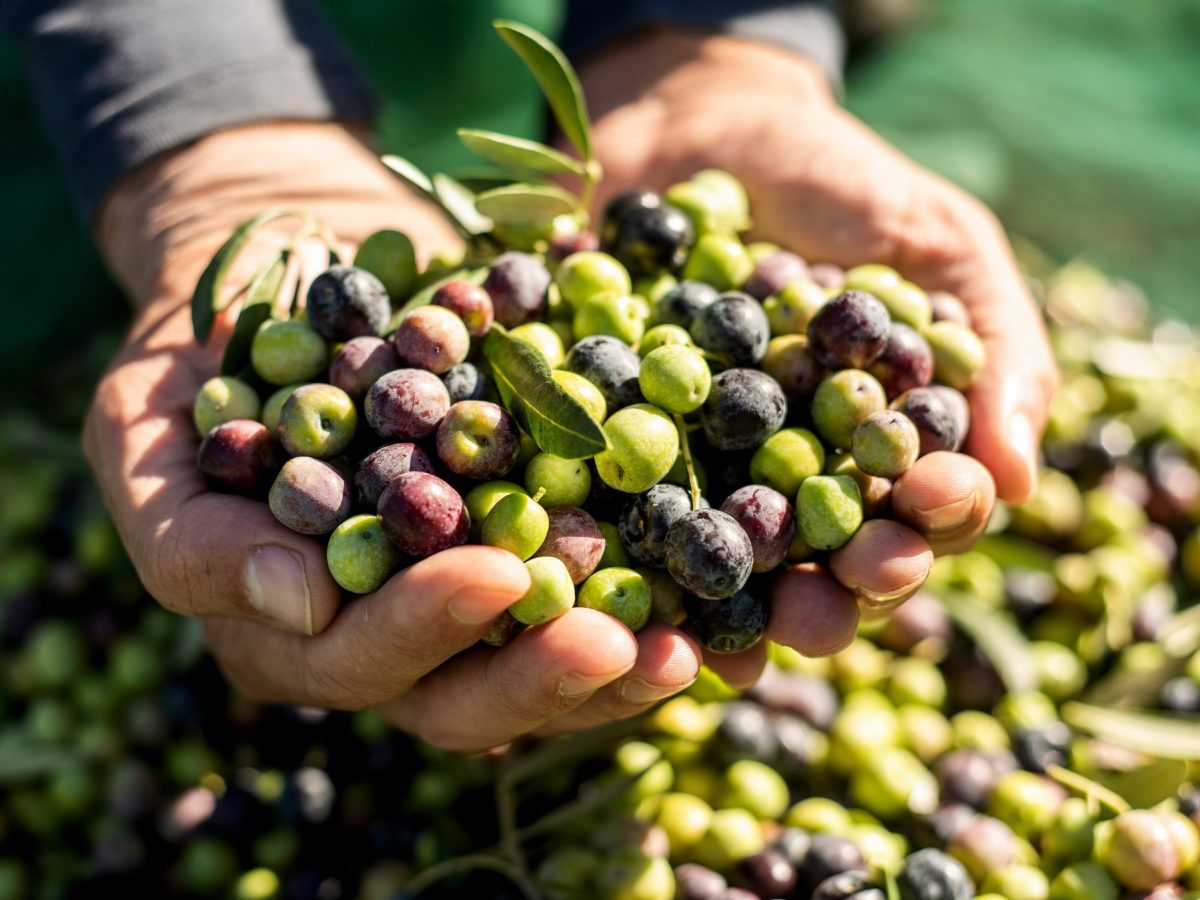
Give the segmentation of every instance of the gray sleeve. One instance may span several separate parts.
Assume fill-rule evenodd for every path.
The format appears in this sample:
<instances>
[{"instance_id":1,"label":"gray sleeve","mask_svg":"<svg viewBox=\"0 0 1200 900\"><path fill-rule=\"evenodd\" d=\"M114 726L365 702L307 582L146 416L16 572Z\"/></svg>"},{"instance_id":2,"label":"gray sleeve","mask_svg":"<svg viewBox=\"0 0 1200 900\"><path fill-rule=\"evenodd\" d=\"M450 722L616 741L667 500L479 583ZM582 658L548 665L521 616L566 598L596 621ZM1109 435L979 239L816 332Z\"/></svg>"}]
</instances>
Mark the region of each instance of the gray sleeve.
<instances>
[{"instance_id":1,"label":"gray sleeve","mask_svg":"<svg viewBox=\"0 0 1200 900\"><path fill-rule=\"evenodd\" d=\"M739 36L775 45L807 56L819 66L834 87L840 89L845 42L836 12L837 0L662 0L568 0L563 45L569 55L579 57L620 36L642 28L660 25L672 25Z\"/></svg>"},{"instance_id":2,"label":"gray sleeve","mask_svg":"<svg viewBox=\"0 0 1200 900\"><path fill-rule=\"evenodd\" d=\"M23 50L33 100L50 140L63 160L75 198L88 218L120 176L159 153L177 147L225 127L267 120L366 120L373 115L375 99L355 64L310 0L0 0L0 26Z\"/></svg>"}]
</instances>

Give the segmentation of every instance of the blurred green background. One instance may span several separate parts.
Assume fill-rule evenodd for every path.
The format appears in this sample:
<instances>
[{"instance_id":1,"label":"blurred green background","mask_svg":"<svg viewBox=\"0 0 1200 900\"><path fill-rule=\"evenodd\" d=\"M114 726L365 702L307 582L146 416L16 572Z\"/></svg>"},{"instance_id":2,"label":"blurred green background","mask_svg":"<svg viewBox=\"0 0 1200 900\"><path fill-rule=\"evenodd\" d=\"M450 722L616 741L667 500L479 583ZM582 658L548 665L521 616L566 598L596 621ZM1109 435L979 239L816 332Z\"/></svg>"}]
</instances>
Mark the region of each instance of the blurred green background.
<instances>
[{"instance_id":1,"label":"blurred green background","mask_svg":"<svg viewBox=\"0 0 1200 900\"><path fill-rule=\"evenodd\" d=\"M182 623L148 603L120 549L78 451L78 429L92 386L120 340L127 310L91 248L26 100L17 51L0 44L0 193L6 204L0 259L6 270L4 327L0 328L0 363L6 388L0 403L0 796L14 784L0 813L0 842L24 831L42 838L59 832L63 820L99 803L86 759L101 758L107 791L144 800L130 815L154 817L168 797L197 783L217 760L291 768L324 764L322 745L352 727L344 716L320 726L292 711L248 711L226 695L212 663L205 663L195 623ZM972 191L996 209L1010 230L1060 262L1080 256L1143 287L1156 307L1200 322L1200 3L1195 0L862 0L848 4L855 49L847 69L847 106L908 153ZM330 14L358 50L385 98L380 143L426 166L452 171L472 163L452 135L458 124L536 135L544 121L532 80L490 30L490 18L509 15L552 33L561 19L559 0L452 0L438 5L375 0L330 2ZM355 735L372 728L371 756L334 759L333 776L356 779L400 766L414 780L388 784L380 806L439 809L439 772L368 720L354 720ZM67 881L88 864L83 847L127 863L132 852L167 865L157 845L141 848L123 822L104 816L87 835L65 830L64 844L41 840L35 866ZM404 846L404 858L435 859L442 849L401 832L372 833L371 847L331 847L334 855ZM192 842L180 865L202 874L234 867L211 843ZM56 767L49 806L28 779ZM45 744L76 746L85 758L44 755Z\"/></svg>"}]
</instances>

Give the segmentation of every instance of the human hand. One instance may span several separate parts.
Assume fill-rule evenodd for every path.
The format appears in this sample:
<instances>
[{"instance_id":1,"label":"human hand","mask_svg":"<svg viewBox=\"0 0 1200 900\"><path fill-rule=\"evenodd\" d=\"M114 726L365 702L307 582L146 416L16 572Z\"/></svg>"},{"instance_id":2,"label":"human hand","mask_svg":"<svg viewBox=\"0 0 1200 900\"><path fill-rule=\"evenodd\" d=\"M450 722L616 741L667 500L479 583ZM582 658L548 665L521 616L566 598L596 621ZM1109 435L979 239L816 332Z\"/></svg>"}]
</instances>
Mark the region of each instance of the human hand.
<instances>
[{"instance_id":1,"label":"human hand","mask_svg":"<svg viewBox=\"0 0 1200 900\"><path fill-rule=\"evenodd\" d=\"M352 243L381 227L401 227L426 254L457 241L440 217L401 186L364 146L338 125L293 124L260 126L223 132L149 163L118 186L101 214L98 240L111 266L134 300L136 311L127 342L99 384L85 428L85 450L126 548L148 591L169 610L202 618L213 653L231 682L253 699L347 709L375 707L397 726L443 748L481 751L533 730L561 730L633 713L693 681L700 662L696 645L673 629L651 626L635 636L617 621L590 609L577 609L499 649L475 646L493 619L524 593L530 581L519 559L493 547L461 547L429 558L396 575L376 593L346 603L327 570L323 544L280 526L262 502L209 491L194 463L198 441L190 416L193 399L201 383L215 372L233 321L224 314L206 346L195 344L187 305L198 276L214 251L236 226L265 208L278 205L310 210ZM268 231L239 258L243 280L286 241L285 235Z\"/></svg>"},{"instance_id":2,"label":"human hand","mask_svg":"<svg viewBox=\"0 0 1200 900\"><path fill-rule=\"evenodd\" d=\"M894 514L908 529L866 529L830 559L835 580L813 566L796 567L777 582L769 636L807 652L832 652L852 639L857 618L852 594L871 596L873 609L912 592L926 576L933 554L965 551L984 529L997 494L1009 503L1025 500L1036 482L1038 443L1057 376L1042 324L996 220L979 203L900 155L834 103L824 79L808 61L770 47L734 38L656 30L605 51L582 66L579 73L595 120L594 145L606 174L597 208L612 194L635 186L662 190L704 168L724 169L739 178L748 191L756 236L779 243L809 259L847 265L884 262L928 289L946 289L962 298L988 351L987 363L969 394L973 422L965 454L930 454L897 481L893 495ZM742 659L710 660L743 684L763 665L761 649Z\"/></svg>"}]
</instances>

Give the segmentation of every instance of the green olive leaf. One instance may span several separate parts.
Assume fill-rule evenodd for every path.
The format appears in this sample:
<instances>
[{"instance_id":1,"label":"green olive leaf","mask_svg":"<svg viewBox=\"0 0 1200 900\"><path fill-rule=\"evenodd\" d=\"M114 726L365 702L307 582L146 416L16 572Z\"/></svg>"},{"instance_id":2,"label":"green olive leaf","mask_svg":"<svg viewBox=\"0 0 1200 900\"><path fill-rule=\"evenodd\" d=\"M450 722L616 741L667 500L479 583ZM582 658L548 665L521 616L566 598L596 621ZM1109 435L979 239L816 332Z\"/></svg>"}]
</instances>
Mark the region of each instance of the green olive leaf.
<instances>
[{"instance_id":1,"label":"green olive leaf","mask_svg":"<svg viewBox=\"0 0 1200 900\"><path fill-rule=\"evenodd\" d=\"M1174 796L1187 777L1189 766L1188 761L1177 759L1156 759L1128 771L1114 772L1100 772L1093 775L1094 780L1123 798L1136 808L1149 808Z\"/></svg>"},{"instance_id":2,"label":"green olive leaf","mask_svg":"<svg viewBox=\"0 0 1200 900\"><path fill-rule=\"evenodd\" d=\"M382 163L389 169L412 187L432 198L434 194L434 188L431 180L420 168L405 158L392 154L388 154L381 157Z\"/></svg>"},{"instance_id":3,"label":"green olive leaf","mask_svg":"<svg viewBox=\"0 0 1200 900\"><path fill-rule=\"evenodd\" d=\"M1062 706L1060 712L1064 721L1074 728L1114 744L1160 758L1186 761L1200 760L1200 719L1139 710L1114 709L1070 701Z\"/></svg>"},{"instance_id":4,"label":"green olive leaf","mask_svg":"<svg viewBox=\"0 0 1200 900\"><path fill-rule=\"evenodd\" d=\"M233 298L223 302L221 296L225 278L237 256L254 233L270 221L299 214L289 210L275 208L266 210L239 226L217 251L201 275L192 297L191 312L194 334L198 343L205 344L211 334L216 316Z\"/></svg>"},{"instance_id":5,"label":"green olive leaf","mask_svg":"<svg viewBox=\"0 0 1200 900\"><path fill-rule=\"evenodd\" d=\"M1027 640L1010 616L983 603L965 593L949 592L943 598L943 604L954 623L972 640L993 666L1009 692L1019 693L1037 690L1037 671L1030 654Z\"/></svg>"},{"instance_id":6,"label":"green olive leaf","mask_svg":"<svg viewBox=\"0 0 1200 900\"><path fill-rule=\"evenodd\" d=\"M437 173L432 176L432 180L436 199L441 206L458 224L469 237L484 234L492 229L493 223L477 209L476 194L456 179L442 173Z\"/></svg>"},{"instance_id":7,"label":"green olive leaf","mask_svg":"<svg viewBox=\"0 0 1200 900\"><path fill-rule=\"evenodd\" d=\"M66 765L77 763L87 757L74 747L51 745L14 730L9 730L0 735L0 784L11 784L44 776Z\"/></svg>"},{"instance_id":8,"label":"green olive leaf","mask_svg":"<svg viewBox=\"0 0 1200 900\"><path fill-rule=\"evenodd\" d=\"M571 174L582 176L587 172L583 163L545 144L525 139L477 129L460 128L457 133L463 144L474 153L501 167L532 172L546 175Z\"/></svg>"},{"instance_id":9,"label":"green olive leaf","mask_svg":"<svg viewBox=\"0 0 1200 900\"><path fill-rule=\"evenodd\" d=\"M512 337L501 326L493 325L483 342L483 354L491 365L496 384L504 405L530 435L541 450L568 459L588 458L607 448L607 440L601 427L575 399L551 377L551 370L541 353L529 345Z\"/></svg>"},{"instance_id":10,"label":"green olive leaf","mask_svg":"<svg viewBox=\"0 0 1200 900\"><path fill-rule=\"evenodd\" d=\"M515 184L494 189L480 194L476 199L476 209L496 223L512 227L548 226L557 216L576 213L577 205L574 196L562 189L551 185Z\"/></svg>"},{"instance_id":11,"label":"green olive leaf","mask_svg":"<svg viewBox=\"0 0 1200 900\"><path fill-rule=\"evenodd\" d=\"M889 870L884 870L883 875L887 900L903 900L895 877Z\"/></svg>"},{"instance_id":12,"label":"green olive leaf","mask_svg":"<svg viewBox=\"0 0 1200 900\"><path fill-rule=\"evenodd\" d=\"M564 54L553 42L535 30L511 20L497 20L492 25L522 60L537 80L564 134L577 149L586 162L592 159L589 119L583 93L575 72Z\"/></svg>"},{"instance_id":13,"label":"green olive leaf","mask_svg":"<svg viewBox=\"0 0 1200 900\"><path fill-rule=\"evenodd\" d=\"M240 312L232 334L225 348L221 365L221 374L232 375L242 370L249 363L251 343L260 325L274 315L275 304L284 282L289 254L285 248L265 267L255 277L248 287L245 302Z\"/></svg>"}]
</instances>

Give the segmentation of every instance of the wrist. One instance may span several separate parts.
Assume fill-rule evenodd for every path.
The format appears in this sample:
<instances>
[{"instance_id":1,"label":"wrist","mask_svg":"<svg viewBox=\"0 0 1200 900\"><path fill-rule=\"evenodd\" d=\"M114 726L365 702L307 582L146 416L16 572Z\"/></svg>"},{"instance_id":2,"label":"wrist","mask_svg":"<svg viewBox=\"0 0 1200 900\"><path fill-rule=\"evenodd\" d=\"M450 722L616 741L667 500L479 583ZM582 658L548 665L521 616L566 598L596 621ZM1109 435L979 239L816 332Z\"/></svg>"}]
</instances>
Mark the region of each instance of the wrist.
<instances>
[{"instance_id":1,"label":"wrist","mask_svg":"<svg viewBox=\"0 0 1200 900\"><path fill-rule=\"evenodd\" d=\"M816 64L804 56L746 38L674 29L648 29L589 58L579 71L593 116L599 118L606 113L633 102L660 103L675 106L703 99L703 91L714 91L720 94L759 93L767 89L776 95L782 93L802 102L832 102L832 88Z\"/></svg>"},{"instance_id":2,"label":"wrist","mask_svg":"<svg viewBox=\"0 0 1200 900\"><path fill-rule=\"evenodd\" d=\"M106 199L97 218L96 239L103 256L138 308L165 296L186 299L211 256L237 226L270 206L298 207L322 215L357 199L381 197L397 201L398 184L378 163L373 153L342 125L325 123L265 123L222 131L154 159L127 175ZM269 227L254 240L267 252L282 245L287 224L274 231ZM352 231L345 238L361 237Z\"/></svg>"}]
</instances>

